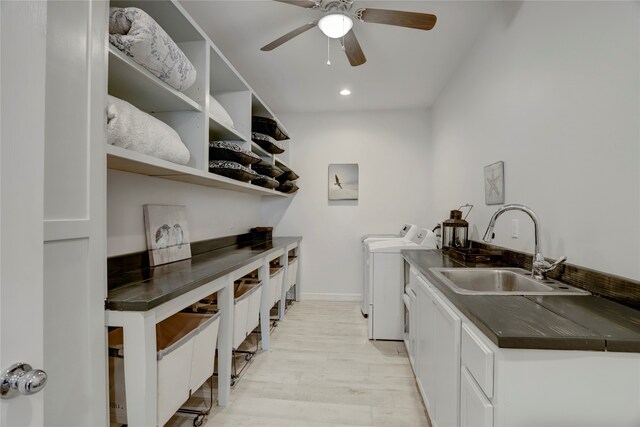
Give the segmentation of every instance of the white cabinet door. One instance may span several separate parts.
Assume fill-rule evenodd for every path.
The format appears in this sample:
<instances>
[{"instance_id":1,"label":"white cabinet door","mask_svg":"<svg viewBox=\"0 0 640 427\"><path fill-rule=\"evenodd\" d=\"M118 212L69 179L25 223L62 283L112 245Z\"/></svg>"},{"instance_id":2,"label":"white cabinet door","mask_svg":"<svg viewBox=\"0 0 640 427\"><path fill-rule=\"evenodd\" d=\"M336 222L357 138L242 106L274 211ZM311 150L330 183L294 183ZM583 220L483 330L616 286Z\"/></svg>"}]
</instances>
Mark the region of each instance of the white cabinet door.
<instances>
[{"instance_id":1,"label":"white cabinet door","mask_svg":"<svg viewBox=\"0 0 640 427\"><path fill-rule=\"evenodd\" d=\"M407 291L409 294L409 349L411 359L415 362L417 351L417 344L416 346L417 338L417 308L416 310L417 302L417 297L415 292L412 288Z\"/></svg>"},{"instance_id":2,"label":"white cabinet door","mask_svg":"<svg viewBox=\"0 0 640 427\"><path fill-rule=\"evenodd\" d=\"M435 309L431 293L428 289L426 283L419 278L416 284L416 351L414 360L416 371L416 378L422 393L428 411L434 411L435 374L434 345L434 311Z\"/></svg>"},{"instance_id":3,"label":"white cabinet door","mask_svg":"<svg viewBox=\"0 0 640 427\"><path fill-rule=\"evenodd\" d=\"M493 407L473 378L467 368L463 366L461 372L461 393L460 424L461 427L493 427Z\"/></svg>"},{"instance_id":4,"label":"white cabinet door","mask_svg":"<svg viewBox=\"0 0 640 427\"><path fill-rule=\"evenodd\" d=\"M461 319L444 301L439 295L433 293L433 300L435 309L433 318L434 328L434 362L436 367L435 374L436 391L435 396L435 408L433 416L437 427L457 427L459 423L460 369L460 349Z\"/></svg>"}]
</instances>

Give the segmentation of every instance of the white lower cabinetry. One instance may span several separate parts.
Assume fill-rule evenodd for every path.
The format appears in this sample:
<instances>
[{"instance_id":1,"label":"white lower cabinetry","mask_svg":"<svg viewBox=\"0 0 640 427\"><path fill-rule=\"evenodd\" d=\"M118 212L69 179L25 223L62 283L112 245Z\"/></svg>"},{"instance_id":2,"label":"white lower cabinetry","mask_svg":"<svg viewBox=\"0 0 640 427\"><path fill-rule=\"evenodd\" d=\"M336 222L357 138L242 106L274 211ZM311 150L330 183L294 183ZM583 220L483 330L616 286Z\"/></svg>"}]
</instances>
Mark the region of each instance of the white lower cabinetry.
<instances>
[{"instance_id":1,"label":"white lower cabinetry","mask_svg":"<svg viewBox=\"0 0 640 427\"><path fill-rule=\"evenodd\" d=\"M490 340L437 289L422 276L411 269L410 281L416 294L415 316L410 316L410 329L416 332L416 345L412 357L417 383L434 427L563 427L608 426L615 427L640 426L640 354L588 351L513 349L499 348Z\"/></svg>"},{"instance_id":2,"label":"white lower cabinetry","mask_svg":"<svg viewBox=\"0 0 640 427\"><path fill-rule=\"evenodd\" d=\"M416 366L418 383L434 426L458 426L459 406L460 345L461 319L440 296L436 295L422 278L418 276L417 308L418 312Z\"/></svg>"},{"instance_id":3,"label":"white lower cabinetry","mask_svg":"<svg viewBox=\"0 0 640 427\"><path fill-rule=\"evenodd\" d=\"M461 395L460 406L460 427L489 427L493 426L493 406L477 384L468 369L463 366L461 370L461 384L460 391Z\"/></svg>"},{"instance_id":4,"label":"white lower cabinetry","mask_svg":"<svg viewBox=\"0 0 640 427\"><path fill-rule=\"evenodd\" d=\"M459 415L459 392L460 370L460 341L461 319L440 296L434 293L434 350L435 358L434 362L435 374L435 405L433 417L435 426L442 427L459 425L458 419Z\"/></svg>"},{"instance_id":5,"label":"white lower cabinetry","mask_svg":"<svg viewBox=\"0 0 640 427\"><path fill-rule=\"evenodd\" d=\"M416 353L414 356L414 361L417 383L428 411L432 415L434 411L435 396L434 395L435 375L435 356L434 352L435 348L433 341L434 337L433 330L435 308L431 294L427 289L425 285L416 286L416 308L417 314L415 317L418 323L415 325L416 335Z\"/></svg>"}]
</instances>

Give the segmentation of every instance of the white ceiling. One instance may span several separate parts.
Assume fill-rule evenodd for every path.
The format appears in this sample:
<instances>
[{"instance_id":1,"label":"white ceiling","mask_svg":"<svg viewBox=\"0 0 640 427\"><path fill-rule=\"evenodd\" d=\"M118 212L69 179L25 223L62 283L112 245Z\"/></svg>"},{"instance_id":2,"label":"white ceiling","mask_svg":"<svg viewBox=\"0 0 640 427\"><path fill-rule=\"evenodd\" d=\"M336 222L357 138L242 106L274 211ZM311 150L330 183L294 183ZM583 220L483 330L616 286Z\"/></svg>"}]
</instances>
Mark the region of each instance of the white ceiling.
<instances>
[{"instance_id":1,"label":"white ceiling","mask_svg":"<svg viewBox=\"0 0 640 427\"><path fill-rule=\"evenodd\" d=\"M327 38L316 28L297 37L270 52L259 51L262 46L309 21L320 17L322 12L266 0L259 1L181 0L182 4L258 94L276 113L415 108L429 108L481 32L494 10L496 2L474 1L377 1L356 0L353 10L363 7L404 10L436 14L439 20L431 32L356 21L353 27L368 61L364 65L351 68L336 39L331 42L331 66L327 66ZM338 94L341 88L350 88L352 95L345 97Z\"/></svg>"}]
</instances>

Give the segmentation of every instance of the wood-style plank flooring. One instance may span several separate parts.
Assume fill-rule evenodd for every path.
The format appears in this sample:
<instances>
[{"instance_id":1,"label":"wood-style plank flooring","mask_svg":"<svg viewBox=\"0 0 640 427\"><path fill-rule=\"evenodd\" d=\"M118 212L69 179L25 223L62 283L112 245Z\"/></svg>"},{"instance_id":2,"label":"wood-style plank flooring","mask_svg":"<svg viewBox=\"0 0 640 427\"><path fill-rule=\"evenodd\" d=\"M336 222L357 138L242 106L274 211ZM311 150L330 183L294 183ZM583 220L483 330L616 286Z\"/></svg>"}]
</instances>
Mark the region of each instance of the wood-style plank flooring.
<instances>
[{"instance_id":1,"label":"wood-style plank flooring","mask_svg":"<svg viewBox=\"0 0 640 427\"><path fill-rule=\"evenodd\" d=\"M303 301L295 304L288 312L285 321L279 322L272 334L270 351L259 353L232 392L232 403L226 408L215 407L205 423L206 427L223 426L333 427L344 426L430 426L416 386L403 342L374 341L367 340L366 320L361 316L358 303L342 302ZM193 416L176 415L167 425L174 426L191 426ZM197 406L202 389L192 399Z\"/></svg>"}]
</instances>

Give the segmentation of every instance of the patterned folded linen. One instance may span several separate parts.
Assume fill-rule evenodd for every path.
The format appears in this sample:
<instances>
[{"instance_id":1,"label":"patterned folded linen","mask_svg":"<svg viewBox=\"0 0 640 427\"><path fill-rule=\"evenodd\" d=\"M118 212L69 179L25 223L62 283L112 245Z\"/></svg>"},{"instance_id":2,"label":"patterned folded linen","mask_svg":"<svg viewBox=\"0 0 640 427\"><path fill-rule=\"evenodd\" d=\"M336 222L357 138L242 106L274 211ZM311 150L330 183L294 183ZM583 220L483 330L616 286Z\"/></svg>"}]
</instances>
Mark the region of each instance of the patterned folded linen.
<instances>
[{"instance_id":1,"label":"patterned folded linen","mask_svg":"<svg viewBox=\"0 0 640 427\"><path fill-rule=\"evenodd\" d=\"M125 8L111 8L109 22L109 42L160 79L179 91L183 91L190 87L196 81L196 69L183 52L154 19L141 9L133 7Z\"/></svg>"},{"instance_id":2,"label":"patterned folded linen","mask_svg":"<svg viewBox=\"0 0 640 427\"><path fill-rule=\"evenodd\" d=\"M283 174L283 171L278 167L269 163L264 160L260 160L260 161L253 165L252 164L252 169L261 174L273 178L277 177Z\"/></svg>"},{"instance_id":3,"label":"patterned folded linen","mask_svg":"<svg viewBox=\"0 0 640 427\"><path fill-rule=\"evenodd\" d=\"M284 153L285 149L283 144L272 137L268 135L257 132L252 132L252 140L266 151L272 154L279 154Z\"/></svg>"},{"instance_id":4,"label":"patterned folded linen","mask_svg":"<svg viewBox=\"0 0 640 427\"><path fill-rule=\"evenodd\" d=\"M258 178L259 174L252 170L235 162L220 160L211 160L209 163L209 168L210 172L231 178L237 180L245 182Z\"/></svg>"},{"instance_id":5,"label":"patterned folded linen","mask_svg":"<svg viewBox=\"0 0 640 427\"><path fill-rule=\"evenodd\" d=\"M259 175L259 176L251 181L252 184L256 185L270 189L274 189L281 185L280 184L276 179L275 179L265 175Z\"/></svg>"},{"instance_id":6,"label":"patterned folded linen","mask_svg":"<svg viewBox=\"0 0 640 427\"><path fill-rule=\"evenodd\" d=\"M268 135L278 141L286 140L290 138L289 137L275 120L266 117L256 116L252 116L252 131Z\"/></svg>"},{"instance_id":7,"label":"patterned folded linen","mask_svg":"<svg viewBox=\"0 0 640 427\"><path fill-rule=\"evenodd\" d=\"M190 153L175 130L163 122L140 110L126 101L109 95L107 110L107 143L183 165L189 163Z\"/></svg>"},{"instance_id":8,"label":"patterned folded linen","mask_svg":"<svg viewBox=\"0 0 640 427\"><path fill-rule=\"evenodd\" d=\"M288 194L291 194L296 192L300 188L294 182L290 181L287 181L281 184L274 190Z\"/></svg>"},{"instance_id":9,"label":"patterned folded linen","mask_svg":"<svg viewBox=\"0 0 640 427\"><path fill-rule=\"evenodd\" d=\"M225 160L235 162L245 166L259 162L261 160L259 156L248 150L243 149L237 144L226 141L209 141L209 156L210 160Z\"/></svg>"}]
</instances>

